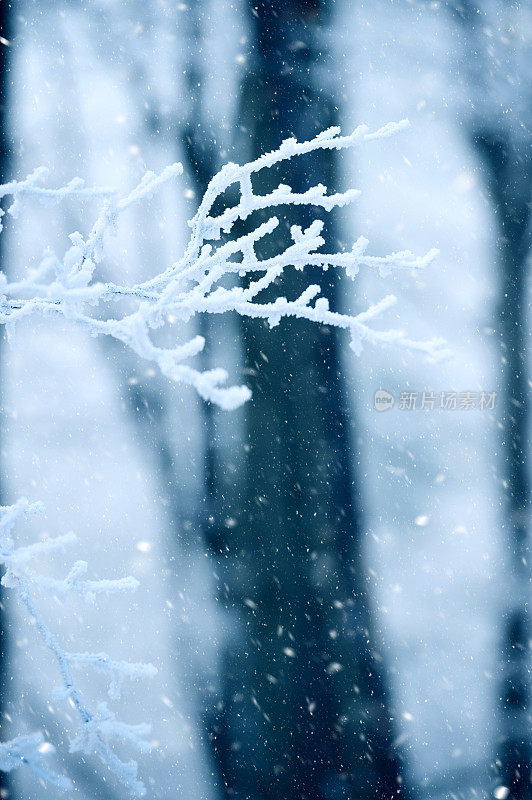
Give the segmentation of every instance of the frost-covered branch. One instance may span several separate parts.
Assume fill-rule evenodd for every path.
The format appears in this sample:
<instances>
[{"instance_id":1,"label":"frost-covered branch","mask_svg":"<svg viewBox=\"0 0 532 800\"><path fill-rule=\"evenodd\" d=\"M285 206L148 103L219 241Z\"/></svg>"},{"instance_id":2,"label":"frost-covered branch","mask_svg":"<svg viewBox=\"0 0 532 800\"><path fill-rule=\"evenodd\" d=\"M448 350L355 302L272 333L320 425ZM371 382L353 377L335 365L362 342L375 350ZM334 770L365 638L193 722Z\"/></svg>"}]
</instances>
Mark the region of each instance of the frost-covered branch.
<instances>
[{"instance_id":1,"label":"frost-covered branch","mask_svg":"<svg viewBox=\"0 0 532 800\"><path fill-rule=\"evenodd\" d=\"M73 676L72 667L76 665L90 665L109 676L109 697L118 700L124 679L153 676L157 670L152 664L113 661L106 653L72 653L63 648L47 624L36 603L34 593L38 590L52 590L61 596L69 592L78 592L87 602L92 602L97 593L136 589L138 582L130 577L114 580L89 581L80 579L87 571L87 564L82 561L76 562L64 580L55 580L34 572L26 564L35 556L51 552L76 540L73 533L45 540L23 547L16 547L12 534L13 527L19 518L42 512L41 504L29 504L25 498L20 498L14 506L0 507L0 562L7 567L1 584L16 590L19 598L26 607L45 646L55 656L62 678L64 691L78 713L80 727L70 746L70 752L96 753L134 797L145 795L145 787L137 776L137 765L136 761L123 762L116 755L111 746L112 741L126 741L143 753L151 747L146 738L151 729L147 724L129 725L118 720L103 702L94 711L89 707ZM69 780L48 771L41 763L42 758L40 734L32 734L1 745L0 754L0 770L13 768L25 762L42 778L61 788L69 788Z\"/></svg>"},{"instance_id":2,"label":"frost-covered branch","mask_svg":"<svg viewBox=\"0 0 532 800\"><path fill-rule=\"evenodd\" d=\"M200 372L186 362L204 348L205 342L200 335L172 348L157 347L152 341L151 332L166 325L186 322L197 314L235 312L244 316L266 319L272 327L288 316L349 330L352 349L359 354L364 342L392 343L418 350L434 357L442 353L442 340L416 342L397 330L380 331L371 323L396 301L392 294L360 314L344 314L330 308L319 287L310 284L298 298L277 297L273 302L261 302L260 295L290 267L302 270L308 266L339 269L354 280L362 264L377 269L384 276L393 269L419 269L431 262L437 251L433 250L418 258L408 250L382 257L367 255L368 240L360 236L350 251L324 253L323 222L317 219L304 230L295 224L291 229L292 243L277 255L259 260L254 247L280 225L275 215L244 234L231 236L236 221L248 219L254 212L282 206L305 205L322 208L327 212L352 202L360 193L354 190L329 195L321 183L299 194L283 183L264 196L253 193L252 178L256 173L318 149L344 149L360 142L387 137L404 128L407 122L391 123L373 133L361 125L350 135L341 137L339 128L330 128L306 143L287 138L278 149L244 165L227 164L213 177L194 217L189 223L192 232L183 258L146 281L131 286L94 281L94 270L104 257L106 235L115 231L121 212L152 195L162 184L183 172L180 163L169 166L159 175L148 172L132 192L123 198L107 188L88 190L78 178L58 190L41 187L43 172L39 169L24 181L0 186L0 197L8 194L16 198L8 213L18 213L25 197L33 196L46 203L62 201L65 196L104 196L103 206L87 238L77 232L70 235L70 245L62 260L49 250L36 270L20 281L10 283L4 275L0 280L0 321L10 327L21 319L35 314L60 315L85 327L93 335L109 335L130 347L138 356L157 363L164 375L193 386L203 398L231 410L251 397L247 386L224 387L228 376L224 368ZM135 308L114 318L102 318L103 305L129 297ZM234 184L241 194L238 202L218 215L212 213L215 202ZM228 276L250 277L250 286L226 288L220 283Z\"/></svg>"},{"instance_id":3,"label":"frost-covered branch","mask_svg":"<svg viewBox=\"0 0 532 800\"><path fill-rule=\"evenodd\" d=\"M46 742L41 732L35 732L30 734L21 735L9 741L0 744L0 771L9 772L21 766L27 766L41 780L50 786L66 791L73 788L72 782L65 776L60 775L47 768L43 762L45 758L55 752L55 748L50 742Z\"/></svg>"}]
</instances>

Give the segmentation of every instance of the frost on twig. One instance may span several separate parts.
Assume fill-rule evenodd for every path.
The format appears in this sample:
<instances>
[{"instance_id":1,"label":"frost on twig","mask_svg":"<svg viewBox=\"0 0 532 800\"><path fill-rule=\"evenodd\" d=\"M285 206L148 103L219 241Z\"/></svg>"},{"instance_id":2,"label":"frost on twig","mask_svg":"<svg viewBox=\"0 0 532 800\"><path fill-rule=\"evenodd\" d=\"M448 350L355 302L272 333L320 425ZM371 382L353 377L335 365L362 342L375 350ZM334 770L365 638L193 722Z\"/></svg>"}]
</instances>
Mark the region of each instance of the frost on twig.
<instances>
[{"instance_id":1,"label":"frost on twig","mask_svg":"<svg viewBox=\"0 0 532 800\"><path fill-rule=\"evenodd\" d=\"M30 734L21 735L9 741L0 743L0 771L9 772L21 766L27 766L42 781L49 785L65 791L72 789L73 785L69 778L58 774L47 768L43 762L48 755L52 755L55 751L55 747L49 742L45 742L42 732L35 732Z\"/></svg>"},{"instance_id":2,"label":"frost on twig","mask_svg":"<svg viewBox=\"0 0 532 800\"><path fill-rule=\"evenodd\" d=\"M62 679L64 692L77 712L80 723L79 729L70 746L70 752L96 753L135 798L145 795L145 787L137 776L137 765L136 761L122 762L112 748L112 742L126 742L143 753L151 748L147 737L151 729L148 724L130 725L117 720L113 712L103 702L93 711L87 704L74 678L73 667L89 665L106 674L109 680L109 697L118 700L124 679L154 676L157 670L152 664L113 661L106 653L74 653L63 649L39 610L34 596L37 591L52 591L59 597L70 592L77 592L88 602L93 602L97 593L107 593L135 589L139 582L130 577L114 580L84 580L87 564L81 561L76 562L64 580L55 580L34 572L27 564L36 556L51 552L75 541L74 533L36 542L28 546L16 547L12 534L13 527L19 518L42 512L41 504L30 504L23 497L12 506L0 507L0 561L6 568L2 584L15 590L28 611L44 645L55 657ZM20 737L0 745L0 770L9 770L25 762L43 780L65 789L70 787L69 780L47 770L41 763L44 754L53 752L52 745L44 742L40 733Z\"/></svg>"},{"instance_id":3,"label":"frost on twig","mask_svg":"<svg viewBox=\"0 0 532 800\"><path fill-rule=\"evenodd\" d=\"M191 234L183 258L146 281L132 285L99 282L94 279L95 268L104 256L106 235L115 231L120 214L132 205L148 197L166 181L182 173L181 164L170 165L158 176L149 171L131 193L122 198L110 189L86 189L78 178L58 190L41 186L45 175L41 167L25 180L0 186L0 198L11 194L15 201L7 213L18 214L25 197L34 196L46 204L62 202L67 196L104 197L101 211L86 238L77 232L70 234L70 245L62 259L47 251L36 270L21 281L9 283L5 275L0 275L0 322L12 327L20 319L34 314L61 315L82 325L93 335L109 335L132 348L141 357L157 363L163 374L193 386L203 398L231 410L251 397L247 386L224 387L228 377L224 368L200 372L186 362L201 351L206 343L200 335L172 348L157 347L152 340L151 332L166 325L186 322L199 313L221 314L232 311L244 316L266 319L271 327L290 316L349 330L352 349L359 354L364 342L399 344L435 357L442 352L442 340L415 342L397 330L380 330L372 326L375 319L396 302L391 294L358 315L343 314L331 308L317 285L309 285L298 298L277 297L273 302L261 301L261 293L273 284L289 266L301 270L308 266L339 269L353 280L362 264L379 270L383 276L393 269L417 269L425 267L436 255L435 249L418 258L408 250L381 257L367 254L368 241L361 236L349 251L324 253L323 222L317 219L304 230L295 224L291 229L291 242L281 254L259 260L254 247L280 225L275 215L243 235L234 234L233 225L259 210L268 210L280 206L307 205L329 211L352 202L359 194L355 189L329 195L321 183L299 194L283 183L263 196L253 192L252 175L288 160L319 149L345 149L359 142L388 137L406 126L406 122L389 124L372 133L363 125L347 136L340 136L340 128L330 128L306 143L287 138L278 149L244 165L226 164L212 179L194 217L190 221ZM99 311L111 301L129 297L135 308L113 318L103 319ZM240 200L217 215L212 211L217 200L234 184L239 189ZM226 288L220 283L228 276L249 276L249 286Z\"/></svg>"}]
</instances>

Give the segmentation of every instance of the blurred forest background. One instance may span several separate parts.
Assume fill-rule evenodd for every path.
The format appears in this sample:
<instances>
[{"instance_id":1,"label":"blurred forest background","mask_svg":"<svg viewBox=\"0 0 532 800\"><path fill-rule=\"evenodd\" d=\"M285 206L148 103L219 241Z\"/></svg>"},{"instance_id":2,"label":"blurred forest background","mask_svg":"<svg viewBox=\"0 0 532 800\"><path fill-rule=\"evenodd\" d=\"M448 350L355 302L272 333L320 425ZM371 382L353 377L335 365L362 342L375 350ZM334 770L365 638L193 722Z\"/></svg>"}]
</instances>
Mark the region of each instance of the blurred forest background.
<instances>
[{"instance_id":1,"label":"blurred forest background","mask_svg":"<svg viewBox=\"0 0 532 800\"><path fill-rule=\"evenodd\" d=\"M46 502L48 533L78 532L80 556L116 575L132 573L142 581L138 594L103 606L47 609L66 643L158 665L158 677L129 691L120 715L153 723L155 750L140 761L150 797L213 800L383 800L387 798L532 798L529 604L530 450L530 208L532 89L532 5L508 0L412 2L405 0L128 0L0 0L1 180L47 165L57 186L79 174L91 185L132 186L144 173L180 159L186 176L141 210L127 212L101 279L142 279L177 259L187 238L186 224L213 173L228 160L242 162L277 146L287 135L305 139L336 123L348 132L362 121L373 127L408 116L413 126L399 136L338 155L327 151L284 167L276 177L298 190L321 181L331 190L353 186L362 190L360 201L327 222L327 239L342 247L367 234L372 253L440 248L439 260L422 274L381 277L366 271L349 287L326 273L312 276L336 308L357 310L392 290L400 299L394 314L413 338L446 337L453 354L446 362L429 363L406 351L368 347L355 359L341 334L294 320L270 332L262 323L222 317L201 320L211 345L204 364L226 364L253 389L253 399L236 413L218 411L137 361L129 351L56 321L20 324L16 348L1 346L2 503L23 495ZM55 669L16 604L2 607L2 737L41 727L58 747L58 766L73 776L79 800L119 800L125 795L106 780L98 763L68 755L69 713L54 699ZM62 209L35 207L2 235L0 264L13 277L41 255L43 244L92 224L95 206L91 200ZM497 391L494 410L374 411L373 396L378 388L392 392ZM2 797L36 800L50 796L31 774L19 769L2 787ZM306 224L308 213L291 209L290 223Z\"/></svg>"}]
</instances>

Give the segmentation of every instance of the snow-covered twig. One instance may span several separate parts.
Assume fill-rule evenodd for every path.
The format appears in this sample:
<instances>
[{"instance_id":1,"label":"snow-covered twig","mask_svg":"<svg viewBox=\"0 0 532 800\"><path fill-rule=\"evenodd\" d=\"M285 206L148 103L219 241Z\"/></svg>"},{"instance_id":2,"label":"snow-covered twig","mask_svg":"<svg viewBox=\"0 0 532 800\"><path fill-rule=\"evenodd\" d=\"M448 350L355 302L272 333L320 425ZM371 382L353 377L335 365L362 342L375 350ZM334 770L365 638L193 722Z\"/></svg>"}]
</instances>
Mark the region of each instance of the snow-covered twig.
<instances>
[{"instance_id":1,"label":"snow-covered twig","mask_svg":"<svg viewBox=\"0 0 532 800\"><path fill-rule=\"evenodd\" d=\"M72 782L65 776L60 775L47 768L43 762L45 758L55 752L55 747L49 742L45 742L42 732L35 732L29 734L21 735L9 741L0 743L0 771L9 772L21 766L28 766L37 777L48 785L66 791L73 788Z\"/></svg>"},{"instance_id":2,"label":"snow-covered twig","mask_svg":"<svg viewBox=\"0 0 532 800\"><path fill-rule=\"evenodd\" d=\"M253 192L252 175L318 149L344 149L360 142L387 137L406 127L406 121L389 124L374 132L361 125L350 135L341 137L339 128L330 128L307 142L286 139L279 148L245 165L227 164L213 177L194 217L190 220L191 235L182 259L146 281L131 286L94 281L95 266L104 258L105 236L115 229L121 212L154 193L164 182L182 173L181 164L170 165L159 176L148 171L137 187L124 198L108 189L95 189L93 195L106 197L99 215L86 239L78 232L69 235L71 244L62 260L49 251L33 274L23 280L9 283L3 275L0 284L0 322L12 327L20 319L35 314L63 316L84 326L92 335L109 335L129 346L138 356L155 362L166 376L192 385L203 398L231 410L251 397L247 386L224 387L228 376L224 368L201 372L184 362L199 353L206 343L200 335L172 348L160 348L153 343L150 332L165 325L184 322L197 314L234 312L246 316L265 319L273 327L284 317L290 316L349 330L352 348L357 354L365 341L384 344L393 343L436 357L443 352L440 338L424 342L413 341L398 330L378 330L370 323L396 301L391 295L362 313L350 316L331 308L317 286L311 285L297 298L278 297L272 302L261 302L258 297L290 267L301 270L308 266L340 269L353 280L362 265L377 268L383 276L393 269L423 269L438 253L434 249L419 258L407 250L382 257L367 255L368 240L360 236L349 252L324 253L323 222L317 219L304 230L295 224L291 229L292 243L280 254L264 259L257 258L254 247L280 225L275 215L244 234L231 237L236 221L248 219L254 212L282 206L304 205L318 207L328 212L352 202L360 193L354 190L329 195L321 183L299 194L283 183L264 196ZM36 171L29 179L0 186L0 194L14 195L16 213L25 197L33 195L43 202L59 202L64 196L91 193L76 179L60 189L48 190L39 185L43 173ZM135 309L116 318L102 319L97 307L127 297L136 303ZM212 213L215 202L234 184L240 189L240 201L218 215ZM225 288L219 283L229 275L253 278L247 287Z\"/></svg>"},{"instance_id":3,"label":"snow-covered twig","mask_svg":"<svg viewBox=\"0 0 532 800\"><path fill-rule=\"evenodd\" d=\"M42 181L48 177L50 171L45 167L40 167L34 170L24 181L13 181L6 184L0 185L0 199L10 195L14 197L14 201L7 211L11 216L16 218L20 210L21 202L25 196L36 196L44 204L49 205L58 204L68 197L109 197L113 195L115 190L107 188L86 188L83 179L75 178L64 186L56 189L41 186ZM3 209L0 214L0 232L2 229L1 220Z\"/></svg>"},{"instance_id":4,"label":"snow-covered twig","mask_svg":"<svg viewBox=\"0 0 532 800\"><path fill-rule=\"evenodd\" d=\"M30 504L23 497L12 506L0 507L0 562L7 567L1 584L15 589L20 599L26 607L44 644L56 659L62 678L65 691L79 716L80 728L70 747L71 752L96 753L135 798L145 795L145 785L137 778L137 765L136 761L123 762L116 755L111 746L112 741L127 741L143 753L150 748L147 738L150 730L147 724L129 725L118 720L105 704L100 704L95 711L90 709L73 677L72 666L78 664L91 665L109 676L109 697L118 699L124 679L152 676L158 671L150 664L113 661L106 653L72 653L64 650L48 626L35 601L34 592L39 589L53 590L60 595L69 592L78 592L88 601L92 601L97 592L112 592L134 589L139 583L130 577L117 580L88 581L79 579L87 570L86 562L77 562L64 580L58 581L35 573L26 566L30 559L75 541L75 536L71 534L41 541L25 547L16 548L12 533L13 527L19 518L42 512L41 504ZM53 782L61 788L68 788L68 780L47 771L40 763L42 756L36 749L42 742L42 736L37 743L38 733L27 737L20 737L1 746L0 753L0 769L13 768L21 760L26 763L42 778Z\"/></svg>"}]
</instances>

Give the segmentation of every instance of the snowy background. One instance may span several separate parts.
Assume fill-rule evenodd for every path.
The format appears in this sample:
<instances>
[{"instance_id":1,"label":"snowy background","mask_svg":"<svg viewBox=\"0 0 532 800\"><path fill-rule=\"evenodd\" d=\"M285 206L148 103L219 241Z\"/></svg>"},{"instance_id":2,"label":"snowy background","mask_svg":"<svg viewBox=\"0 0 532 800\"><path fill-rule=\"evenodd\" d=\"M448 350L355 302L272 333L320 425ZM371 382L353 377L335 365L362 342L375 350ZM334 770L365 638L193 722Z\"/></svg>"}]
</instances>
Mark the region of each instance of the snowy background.
<instances>
[{"instance_id":1,"label":"snowy background","mask_svg":"<svg viewBox=\"0 0 532 800\"><path fill-rule=\"evenodd\" d=\"M361 188L361 198L342 215L348 241L367 235L375 252L441 250L437 261L422 274L380 278L366 270L345 292L344 307L357 309L391 291L400 299L390 318L415 338L445 337L453 353L447 361L431 364L407 351L367 347L357 359L346 345L344 363L352 406L358 420L359 478L365 513L363 556L375 626L384 636L391 709L406 785L421 798L491 796L497 736L502 623L511 571L504 522L504 491L498 461L501 438L499 411L440 411L374 410L373 395L381 387L398 398L402 391L502 391L493 320L498 287L495 225L478 157L467 134L465 100L455 75L465 70L452 17L439 3L337 1L328 34L332 56L328 78L342 97L341 124L347 132L363 121L373 128L408 116L411 128L390 140L364 144L342 157L341 185ZM19 326L13 346L3 346L2 489L6 504L23 495L46 504L47 516L20 527L20 541L75 530L79 543L41 568L55 575L77 558L88 560L91 577L135 576L142 583L135 594L100 598L94 607L75 602L49 603L44 611L63 641L78 650L105 650L114 658L153 662L160 671L154 679L127 684L118 707L126 722L150 721L155 749L138 761L151 798L221 799L222 784L204 725L204 712L218 688L222 652L235 636L233 616L216 601L216 569L199 530L204 494L202 402L191 389L170 383L122 349L92 338L65 322L32 319ZM93 1L86 3L20 1L13 4L9 127L13 145L11 174L21 177L46 164L57 187L78 174L90 184L131 188L146 171L186 158L174 127L194 114L194 102L182 74L191 49L189 10L184 3ZM97 760L67 755L72 721L66 704L52 699L58 672L15 600L5 610L9 634L8 699L4 703L3 737L42 728L58 749L53 766L75 779L74 798L125 798ZM180 256L197 199L193 182L186 174L122 220L103 279L141 280ZM204 37L199 54L205 81L202 88L221 162L229 158L239 80L247 59L248 11L244 4L212 0L204 13ZM12 276L21 275L48 243L56 248L70 231L88 229L98 204L73 200L59 210L29 203L20 219L5 232L1 261ZM240 415L217 417L224 460L229 471L240 458ZM39 800L51 795L29 771L13 772L8 795L19 800ZM240 352L231 321L223 319L218 333L223 361L238 375ZM80 679L96 702L104 696L105 685L80 671ZM161 451L169 452L180 483L169 486ZM153 406L136 408L135 389L140 385Z\"/></svg>"}]
</instances>

